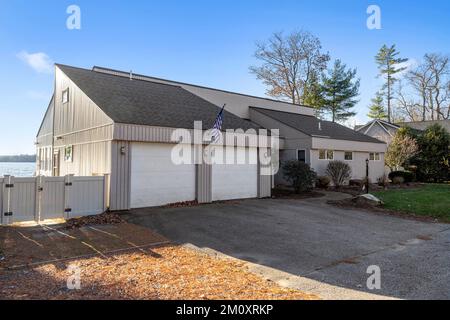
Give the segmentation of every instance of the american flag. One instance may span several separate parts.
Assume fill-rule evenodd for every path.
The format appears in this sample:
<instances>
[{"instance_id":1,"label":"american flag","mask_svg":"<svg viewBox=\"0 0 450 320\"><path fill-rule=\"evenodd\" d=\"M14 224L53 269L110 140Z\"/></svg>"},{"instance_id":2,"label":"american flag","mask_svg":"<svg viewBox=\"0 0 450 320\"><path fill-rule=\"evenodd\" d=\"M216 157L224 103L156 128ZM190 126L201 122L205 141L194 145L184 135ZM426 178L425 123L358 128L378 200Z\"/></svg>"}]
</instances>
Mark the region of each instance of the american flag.
<instances>
[{"instance_id":1,"label":"american flag","mask_svg":"<svg viewBox=\"0 0 450 320\"><path fill-rule=\"evenodd\" d=\"M221 134L223 119L223 112L226 105L225 103L221 110L217 116L213 126L212 133L212 142L216 142L220 139L222 132Z\"/></svg>"}]
</instances>

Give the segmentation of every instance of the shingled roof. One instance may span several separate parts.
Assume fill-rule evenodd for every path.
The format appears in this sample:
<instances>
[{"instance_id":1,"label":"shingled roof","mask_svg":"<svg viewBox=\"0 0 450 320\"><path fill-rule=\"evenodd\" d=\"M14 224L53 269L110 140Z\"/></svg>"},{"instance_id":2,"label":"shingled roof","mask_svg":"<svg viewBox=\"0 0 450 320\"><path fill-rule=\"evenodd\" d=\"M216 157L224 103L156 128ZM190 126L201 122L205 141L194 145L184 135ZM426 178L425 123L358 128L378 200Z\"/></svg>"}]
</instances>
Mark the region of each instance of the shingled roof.
<instances>
[{"instance_id":1,"label":"shingled roof","mask_svg":"<svg viewBox=\"0 0 450 320\"><path fill-rule=\"evenodd\" d=\"M203 121L203 129L212 127L221 107L219 107L201 98L178 86L149 81L132 79L118 75L108 74L80 68L57 64L58 68L62 70L84 93L116 123L192 129L195 121ZM251 128L257 129L261 127L250 121L241 118L225 110L222 129L240 129L247 130Z\"/></svg>"},{"instance_id":2,"label":"shingled roof","mask_svg":"<svg viewBox=\"0 0 450 320\"><path fill-rule=\"evenodd\" d=\"M252 107L252 109L257 111L292 128L293 128L307 135L315 137L320 137L341 140L345 140L376 143L385 143L381 141L369 136L353 130L342 125L328 121L324 121L312 116L286 112L265 109Z\"/></svg>"}]
</instances>

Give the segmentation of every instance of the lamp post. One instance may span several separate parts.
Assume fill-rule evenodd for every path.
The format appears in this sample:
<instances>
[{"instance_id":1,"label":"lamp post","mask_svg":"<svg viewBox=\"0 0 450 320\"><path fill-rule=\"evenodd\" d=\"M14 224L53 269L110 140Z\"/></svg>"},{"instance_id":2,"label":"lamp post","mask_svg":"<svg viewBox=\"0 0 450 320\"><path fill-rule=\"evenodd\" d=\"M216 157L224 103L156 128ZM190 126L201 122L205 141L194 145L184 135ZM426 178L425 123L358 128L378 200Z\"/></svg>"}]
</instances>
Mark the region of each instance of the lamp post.
<instances>
[{"instance_id":1,"label":"lamp post","mask_svg":"<svg viewBox=\"0 0 450 320\"><path fill-rule=\"evenodd\" d=\"M369 191L369 159L366 159L366 192L368 195Z\"/></svg>"}]
</instances>

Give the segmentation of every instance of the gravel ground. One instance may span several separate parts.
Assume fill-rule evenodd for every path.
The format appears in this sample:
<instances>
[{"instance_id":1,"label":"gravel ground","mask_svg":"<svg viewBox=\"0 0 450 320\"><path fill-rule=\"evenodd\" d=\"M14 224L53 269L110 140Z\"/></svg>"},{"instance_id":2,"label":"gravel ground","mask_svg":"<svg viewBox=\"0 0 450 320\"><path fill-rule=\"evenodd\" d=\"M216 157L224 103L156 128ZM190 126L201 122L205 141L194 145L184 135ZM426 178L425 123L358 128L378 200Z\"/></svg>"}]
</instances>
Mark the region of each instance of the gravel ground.
<instances>
[{"instance_id":1,"label":"gravel ground","mask_svg":"<svg viewBox=\"0 0 450 320\"><path fill-rule=\"evenodd\" d=\"M0 299L176 299L318 299L317 296L305 294L297 290L283 288L248 271L244 264L230 259L212 257L194 250L180 246L165 246L157 248L146 249L136 252L118 254L106 257L96 257L41 265L30 268L24 268L13 270L0 270ZM67 290L67 278L73 274L68 271L69 265L79 267L80 272L81 288L77 290Z\"/></svg>"}]
</instances>

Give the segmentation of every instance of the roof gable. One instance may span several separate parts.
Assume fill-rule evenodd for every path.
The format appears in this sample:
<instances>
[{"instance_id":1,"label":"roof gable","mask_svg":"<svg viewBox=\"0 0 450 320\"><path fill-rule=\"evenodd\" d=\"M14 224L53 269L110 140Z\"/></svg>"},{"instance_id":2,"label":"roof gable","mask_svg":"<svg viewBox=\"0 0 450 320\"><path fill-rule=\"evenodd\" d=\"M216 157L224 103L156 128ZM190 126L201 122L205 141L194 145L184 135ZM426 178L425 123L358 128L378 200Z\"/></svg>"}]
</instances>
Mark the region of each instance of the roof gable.
<instances>
[{"instance_id":1,"label":"roof gable","mask_svg":"<svg viewBox=\"0 0 450 320\"><path fill-rule=\"evenodd\" d=\"M342 125L328 121L324 121L312 116L291 113L258 108L252 108L252 109L278 121L312 137L318 137L331 139L378 143L385 143L374 138L353 130Z\"/></svg>"},{"instance_id":2,"label":"roof gable","mask_svg":"<svg viewBox=\"0 0 450 320\"><path fill-rule=\"evenodd\" d=\"M57 65L86 95L116 123L193 129L194 121L203 121L203 125L212 127L220 108L178 86L126 78L121 76L97 72L90 70L61 65ZM240 129L247 130L251 128L261 128L256 124L240 118L230 113L225 110L222 129Z\"/></svg>"}]
</instances>

